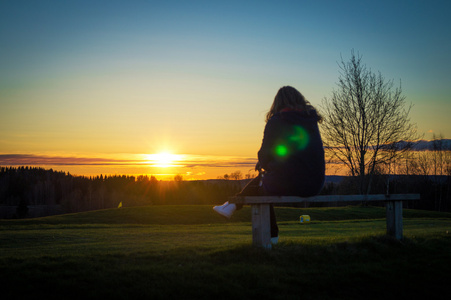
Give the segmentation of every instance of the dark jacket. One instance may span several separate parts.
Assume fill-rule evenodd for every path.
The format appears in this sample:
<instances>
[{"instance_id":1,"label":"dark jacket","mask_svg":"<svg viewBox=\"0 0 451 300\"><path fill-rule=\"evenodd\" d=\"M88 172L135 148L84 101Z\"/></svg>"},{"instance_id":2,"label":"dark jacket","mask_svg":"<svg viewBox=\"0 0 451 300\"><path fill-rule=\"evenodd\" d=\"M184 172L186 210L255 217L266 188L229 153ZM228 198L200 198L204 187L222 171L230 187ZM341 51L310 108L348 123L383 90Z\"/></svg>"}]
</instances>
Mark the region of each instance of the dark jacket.
<instances>
[{"instance_id":1,"label":"dark jacket","mask_svg":"<svg viewBox=\"0 0 451 300\"><path fill-rule=\"evenodd\" d=\"M315 111L308 113L304 111L290 110L275 114L267 123L264 131L264 135L261 148L258 153L258 158L261 166L266 172L263 178L263 185L267 193L271 195L293 195L307 197L317 195L321 190L324 184L325 176L325 166L324 151L317 121L317 115Z\"/></svg>"}]
</instances>

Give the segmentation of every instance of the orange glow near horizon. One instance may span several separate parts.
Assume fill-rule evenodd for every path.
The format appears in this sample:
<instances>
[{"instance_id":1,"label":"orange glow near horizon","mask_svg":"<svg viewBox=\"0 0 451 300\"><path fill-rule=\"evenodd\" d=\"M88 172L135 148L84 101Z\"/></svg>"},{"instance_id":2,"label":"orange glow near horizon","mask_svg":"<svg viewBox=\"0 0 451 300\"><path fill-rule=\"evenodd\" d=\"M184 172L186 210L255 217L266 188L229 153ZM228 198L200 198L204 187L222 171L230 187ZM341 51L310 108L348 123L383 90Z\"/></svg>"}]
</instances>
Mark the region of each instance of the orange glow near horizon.
<instances>
[{"instance_id":1,"label":"orange glow near horizon","mask_svg":"<svg viewBox=\"0 0 451 300\"><path fill-rule=\"evenodd\" d=\"M58 155L4 155L0 154L0 166L5 167L17 167L21 166L40 167L57 171L61 171L68 172L72 175L77 176L95 177L100 175L107 176L122 175L135 176L154 176L159 180L173 180L175 175L181 175L184 180L204 180L221 178L226 174L230 174L234 172L240 171L243 178L258 176L254 169L257 159L253 157L223 156L196 155L190 154L178 154L167 152L160 152L152 154L128 154L106 155L100 157L67 155L62 154ZM337 165L328 164L326 172L329 175L346 175L345 169L341 168Z\"/></svg>"},{"instance_id":2,"label":"orange glow near horizon","mask_svg":"<svg viewBox=\"0 0 451 300\"><path fill-rule=\"evenodd\" d=\"M199 155L189 154L176 154L173 152L163 151L150 154L144 154L124 153L92 155L94 154L58 153L20 154L4 154L0 153L0 167L18 167L22 166L39 167L67 172L75 176L124 175L137 176L142 175L155 176L159 179L170 180L176 175L182 175L185 180L192 180L215 179L225 174L240 171L242 172L243 176L253 170L257 159L253 157L231 156Z\"/></svg>"}]
</instances>

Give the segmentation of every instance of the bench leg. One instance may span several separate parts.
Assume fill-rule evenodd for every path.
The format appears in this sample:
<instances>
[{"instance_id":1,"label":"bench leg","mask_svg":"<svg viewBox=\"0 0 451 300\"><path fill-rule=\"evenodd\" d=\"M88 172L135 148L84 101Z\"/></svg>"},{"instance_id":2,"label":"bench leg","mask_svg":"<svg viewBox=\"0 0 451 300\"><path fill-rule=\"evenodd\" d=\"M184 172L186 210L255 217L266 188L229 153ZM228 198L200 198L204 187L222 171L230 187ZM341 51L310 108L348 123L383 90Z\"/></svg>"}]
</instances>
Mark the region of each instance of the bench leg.
<instances>
[{"instance_id":1,"label":"bench leg","mask_svg":"<svg viewBox=\"0 0 451 300\"><path fill-rule=\"evenodd\" d=\"M271 242L270 219L270 204L251 204L252 214L252 227L253 245L260 246L271 250Z\"/></svg>"},{"instance_id":2,"label":"bench leg","mask_svg":"<svg viewBox=\"0 0 451 300\"><path fill-rule=\"evenodd\" d=\"M402 206L402 201L386 201L386 213L387 231L387 235L391 236L398 240L401 240L403 236L403 229Z\"/></svg>"}]
</instances>

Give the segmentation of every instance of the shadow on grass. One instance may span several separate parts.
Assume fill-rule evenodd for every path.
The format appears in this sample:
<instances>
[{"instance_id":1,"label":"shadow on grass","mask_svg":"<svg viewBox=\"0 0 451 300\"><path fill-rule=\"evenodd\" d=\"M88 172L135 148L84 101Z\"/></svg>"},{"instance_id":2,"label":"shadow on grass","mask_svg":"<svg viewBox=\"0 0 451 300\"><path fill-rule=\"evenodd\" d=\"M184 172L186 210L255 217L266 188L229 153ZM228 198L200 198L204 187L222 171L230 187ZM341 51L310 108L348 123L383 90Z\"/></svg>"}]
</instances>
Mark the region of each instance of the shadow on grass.
<instances>
[{"instance_id":1,"label":"shadow on grass","mask_svg":"<svg viewBox=\"0 0 451 300\"><path fill-rule=\"evenodd\" d=\"M308 299L374 299L382 297L392 299L403 297L438 297L448 289L447 279L451 271L451 238L447 236L437 236L433 238L407 239L399 241L383 235L359 239L353 242L344 242L325 244L312 244L304 245L297 242L283 242L273 247L272 251L256 248L243 246L210 255L213 265L223 266L232 263L238 265L240 270L234 276L236 281L247 281L245 277L249 276L260 279L262 283L258 288L275 291L278 296L283 295L289 298L301 297Z\"/></svg>"},{"instance_id":2,"label":"shadow on grass","mask_svg":"<svg viewBox=\"0 0 451 300\"><path fill-rule=\"evenodd\" d=\"M242 244L219 249L196 247L179 248L161 252L120 254L55 256L21 259L4 259L0 261L0 280L6 288L3 292L7 299L22 299L29 296L41 296L47 299L63 298L68 299L141 299L145 298L158 299L253 299L257 298L286 299L366 299L420 297L438 298L448 290L448 280L451 269L451 238L446 235L438 235L431 238L406 239L400 242L384 236L364 237L347 242L302 244L298 242L289 241L275 245L271 251Z\"/></svg>"}]
</instances>

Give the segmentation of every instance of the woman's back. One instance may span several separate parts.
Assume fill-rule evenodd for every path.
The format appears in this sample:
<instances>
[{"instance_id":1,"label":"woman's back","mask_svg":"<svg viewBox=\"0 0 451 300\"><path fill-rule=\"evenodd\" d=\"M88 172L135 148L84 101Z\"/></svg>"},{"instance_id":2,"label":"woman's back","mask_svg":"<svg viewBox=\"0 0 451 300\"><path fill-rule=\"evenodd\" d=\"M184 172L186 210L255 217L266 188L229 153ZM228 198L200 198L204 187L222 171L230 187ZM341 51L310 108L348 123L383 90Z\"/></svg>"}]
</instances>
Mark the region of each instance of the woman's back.
<instances>
[{"instance_id":1,"label":"woman's back","mask_svg":"<svg viewBox=\"0 0 451 300\"><path fill-rule=\"evenodd\" d=\"M324 151L318 127L318 116L315 110L305 111L290 109L285 109L280 112L274 114L268 121L265 128L263 141L258 156L261 166L266 172L263 181L264 187L269 194L276 195L285 195L312 196L319 193L324 183L325 175L325 168Z\"/></svg>"}]
</instances>

